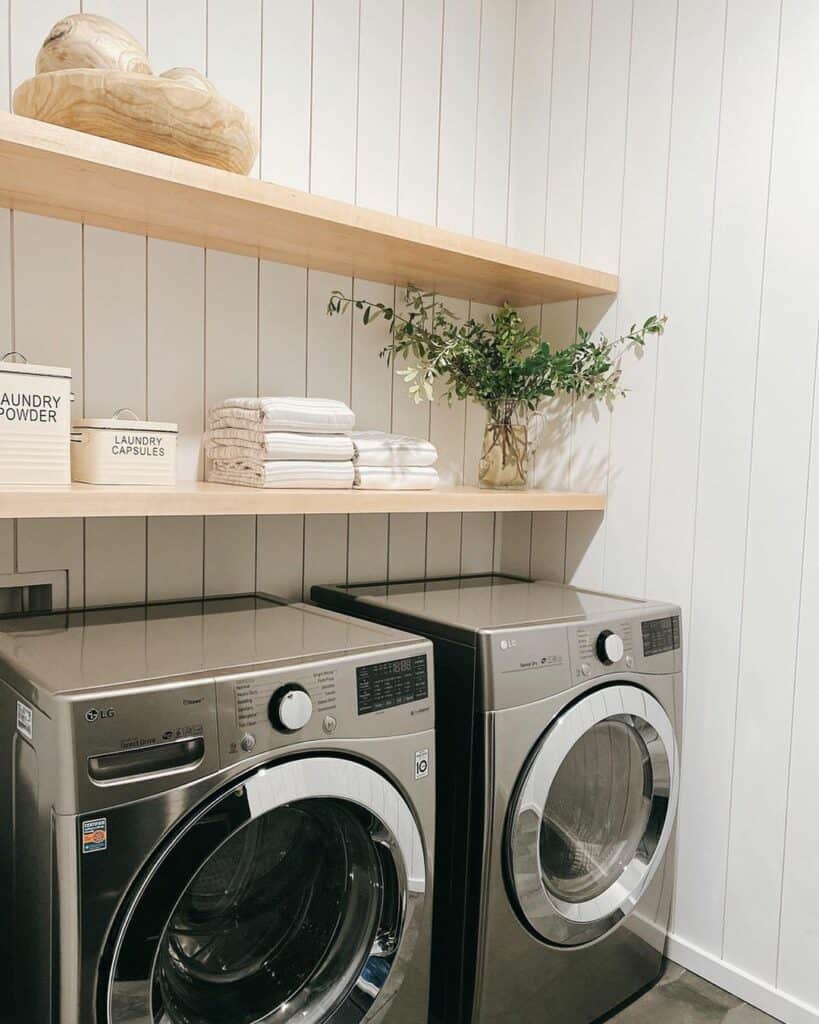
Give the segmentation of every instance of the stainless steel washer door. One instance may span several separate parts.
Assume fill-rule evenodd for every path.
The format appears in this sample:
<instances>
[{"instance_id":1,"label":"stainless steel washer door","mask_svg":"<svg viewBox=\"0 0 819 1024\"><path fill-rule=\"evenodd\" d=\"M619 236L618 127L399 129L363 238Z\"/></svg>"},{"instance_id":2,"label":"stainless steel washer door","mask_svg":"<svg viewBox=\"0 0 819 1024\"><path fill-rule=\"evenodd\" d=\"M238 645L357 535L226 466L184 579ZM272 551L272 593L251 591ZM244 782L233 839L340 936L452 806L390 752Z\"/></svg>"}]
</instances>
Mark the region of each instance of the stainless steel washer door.
<instances>
[{"instance_id":1,"label":"stainless steel washer door","mask_svg":"<svg viewBox=\"0 0 819 1024\"><path fill-rule=\"evenodd\" d=\"M659 702L640 688L626 684L607 687L582 698L559 717L540 740L525 769L508 820L506 851L510 887L517 912L536 935L555 945L574 946L591 942L607 933L635 908L661 862L672 832L678 796L678 751L672 724Z\"/></svg>"},{"instance_id":2,"label":"stainless steel washer door","mask_svg":"<svg viewBox=\"0 0 819 1024\"><path fill-rule=\"evenodd\" d=\"M410 808L392 784L370 768L351 760L315 757L264 768L221 795L182 832L161 857L131 903L114 952L108 995L109 1024L266 1024L298 1019L303 1024L364 1021L376 999L387 1000L397 989L417 936L427 883L422 841Z\"/></svg>"}]
</instances>

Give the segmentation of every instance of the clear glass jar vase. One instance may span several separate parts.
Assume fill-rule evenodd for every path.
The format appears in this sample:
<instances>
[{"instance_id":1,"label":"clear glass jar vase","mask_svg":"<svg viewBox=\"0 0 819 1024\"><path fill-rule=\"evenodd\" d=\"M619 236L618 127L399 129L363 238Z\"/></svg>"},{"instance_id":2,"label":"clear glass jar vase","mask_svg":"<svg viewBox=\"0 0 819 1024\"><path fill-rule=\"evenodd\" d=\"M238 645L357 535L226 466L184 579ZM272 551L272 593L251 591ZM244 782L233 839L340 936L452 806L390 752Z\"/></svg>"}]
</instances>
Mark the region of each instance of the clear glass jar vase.
<instances>
[{"instance_id":1,"label":"clear glass jar vase","mask_svg":"<svg viewBox=\"0 0 819 1024\"><path fill-rule=\"evenodd\" d=\"M529 481L533 451L537 440L532 429L533 415L525 404L513 399L503 399L486 406L487 418L479 467L479 486L489 488L527 488Z\"/></svg>"}]
</instances>

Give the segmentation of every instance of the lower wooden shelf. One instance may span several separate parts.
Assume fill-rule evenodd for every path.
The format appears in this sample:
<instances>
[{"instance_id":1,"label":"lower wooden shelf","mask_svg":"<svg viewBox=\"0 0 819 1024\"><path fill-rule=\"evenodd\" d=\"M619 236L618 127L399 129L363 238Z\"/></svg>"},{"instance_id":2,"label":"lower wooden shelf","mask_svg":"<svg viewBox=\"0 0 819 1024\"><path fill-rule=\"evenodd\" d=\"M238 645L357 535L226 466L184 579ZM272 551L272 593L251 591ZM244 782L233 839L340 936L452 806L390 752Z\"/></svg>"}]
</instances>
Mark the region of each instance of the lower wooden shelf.
<instances>
[{"instance_id":1,"label":"lower wooden shelf","mask_svg":"<svg viewBox=\"0 0 819 1024\"><path fill-rule=\"evenodd\" d=\"M328 514L553 511L603 510L606 498L600 494L532 490L516 491L490 490L464 486L445 487L423 492L361 490L266 490L211 483L188 482L170 486L101 486L76 483L64 488L0 490L0 518L67 518L153 516L173 517L190 516Z\"/></svg>"}]
</instances>

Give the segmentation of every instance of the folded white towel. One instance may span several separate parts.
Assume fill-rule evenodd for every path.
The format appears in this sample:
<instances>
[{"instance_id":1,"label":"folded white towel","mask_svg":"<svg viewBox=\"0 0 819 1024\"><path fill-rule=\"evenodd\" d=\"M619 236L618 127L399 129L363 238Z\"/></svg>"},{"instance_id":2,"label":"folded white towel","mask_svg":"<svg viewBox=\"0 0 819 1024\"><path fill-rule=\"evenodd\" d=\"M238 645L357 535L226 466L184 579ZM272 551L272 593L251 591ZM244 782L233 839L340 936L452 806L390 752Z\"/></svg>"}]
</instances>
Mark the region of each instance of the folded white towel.
<instances>
[{"instance_id":1,"label":"folded white towel","mask_svg":"<svg viewBox=\"0 0 819 1024\"><path fill-rule=\"evenodd\" d=\"M355 465L355 486L366 489L389 490L431 490L439 484L439 476L437 470L432 466L420 467L380 467Z\"/></svg>"},{"instance_id":2,"label":"folded white towel","mask_svg":"<svg viewBox=\"0 0 819 1024\"><path fill-rule=\"evenodd\" d=\"M359 466L383 467L392 466L426 467L434 464L438 456L435 446L428 440L378 431L353 431L352 438L356 453L356 461Z\"/></svg>"},{"instance_id":3,"label":"folded white towel","mask_svg":"<svg viewBox=\"0 0 819 1024\"><path fill-rule=\"evenodd\" d=\"M351 436L344 434L313 434L286 432L265 432L235 428L223 428L211 431L207 437L206 452L209 458L226 459L235 459L248 456L264 460L348 461L353 459L354 451Z\"/></svg>"},{"instance_id":4,"label":"folded white towel","mask_svg":"<svg viewBox=\"0 0 819 1024\"><path fill-rule=\"evenodd\" d=\"M268 488L348 489L353 486L354 477L353 464L349 462L286 461L264 461L248 458L232 460L207 460L207 478L212 482Z\"/></svg>"},{"instance_id":5,"label":"folded white towel","mask_svg":"<svg viewBox=\"0 0 819 1024\"><path fill-rule=\"evenodd\" d=\"M352 430L355 420L352 410L343 402L330 399L291 397L227 398L210 412L208 420L210 429L237 427L265 431L288 431L302 433L346 433Z\"/></svg>"}]
</instances>

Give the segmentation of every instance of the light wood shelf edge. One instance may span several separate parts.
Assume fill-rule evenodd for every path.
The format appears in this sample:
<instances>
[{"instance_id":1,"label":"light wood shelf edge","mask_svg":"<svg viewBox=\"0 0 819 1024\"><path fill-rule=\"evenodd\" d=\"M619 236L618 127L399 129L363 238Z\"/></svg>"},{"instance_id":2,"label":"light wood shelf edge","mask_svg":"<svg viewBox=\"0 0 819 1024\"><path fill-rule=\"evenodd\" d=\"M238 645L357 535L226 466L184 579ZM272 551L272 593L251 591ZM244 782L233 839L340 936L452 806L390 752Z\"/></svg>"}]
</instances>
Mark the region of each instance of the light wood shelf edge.
<instances>
[{"instance_id":1,"label":"light wood shelf edge","mask_svg":"<svg viewBox=\"0 0 819 1024\"><path fill-rule=\"evenodd\" d=\"M615 275L400 218L15 115L0 112L0 206L377 281L402 285L410 281L425 289L496 305L505 300L519 306L616 293L619 280Z\"/></svg>"},{"instance_id":2,"label":"light wood shelf edge","mask_svg":"<svg viewBox=\"0 0 819 1024\"><path fill-rule=\"evenodd\" d=\"M463 486L442 488L425 492L351 490L267 490L210 483L182 483L169 487L99 486L75 483L69 487L52 489L8 489L0 491L0 519L21 518L79 518L144 516L179 517L189 516L366 514L371 513L561 511L604 510L604 495L571 492L525 491L495 491Z\"/></svg>"}]
</instances>

